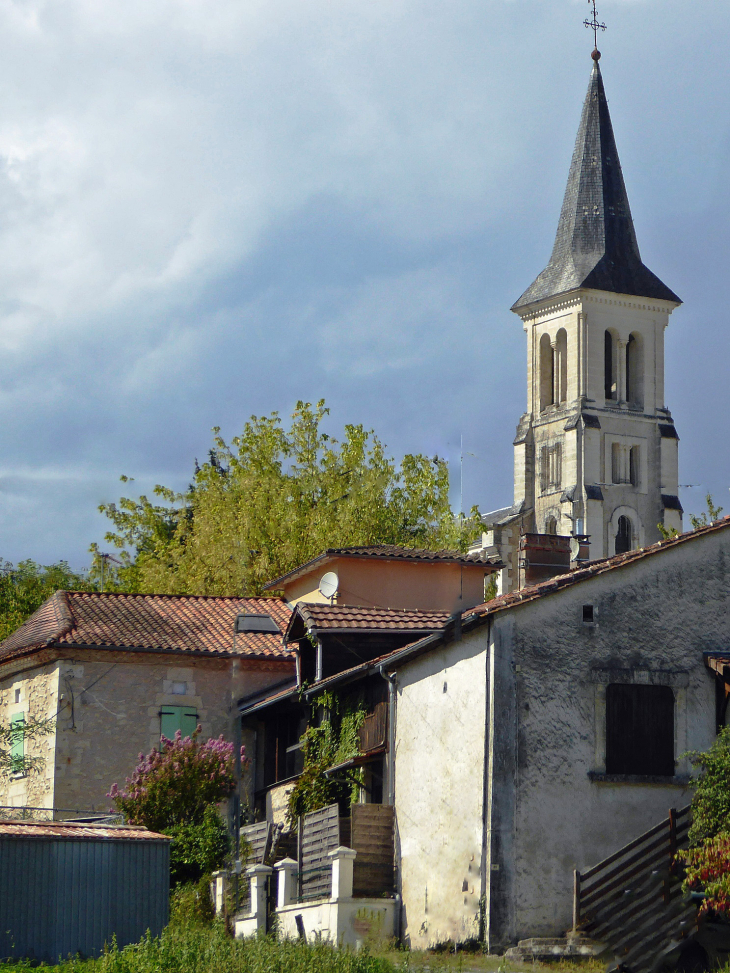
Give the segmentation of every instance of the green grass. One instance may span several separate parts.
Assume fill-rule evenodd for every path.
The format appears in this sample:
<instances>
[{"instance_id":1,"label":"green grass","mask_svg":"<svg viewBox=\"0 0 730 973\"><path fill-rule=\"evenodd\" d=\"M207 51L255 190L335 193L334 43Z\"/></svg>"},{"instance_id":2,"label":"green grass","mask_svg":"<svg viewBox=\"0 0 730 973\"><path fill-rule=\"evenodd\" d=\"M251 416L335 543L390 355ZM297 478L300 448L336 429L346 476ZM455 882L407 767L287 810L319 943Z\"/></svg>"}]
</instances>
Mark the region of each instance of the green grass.
<instances>
[{"instance_id":1,"label":"green grass","mask_svg":"<svg viewBox=\"0 0 730 973\"><path fill-rule=\"evenodd\" d=\"M210 926L188 922L179 924L171 923L158 938L146 937L141 942L119 950L114 948L98 958L91 960L71 958L53 967L43 966L39 968L57 973L393 973L395 967L387 959L333 948L327 943L306 944L295 941L278 942L272 938L237 940L230 937L221 923ZM31 964L26 961L0 965L2 973L32 969Z\"/></svg>"},{"instance_id":2,"label":"green grass","mask_svg":"<svg viewBox=\"0 0 730 973\"><path fill-rule=\"evenodd\" d=\"M236 941L228 935L222 922L210 924L178 919L165 928L159 938L145 937L141 942L119 950L115 946L96 959L70 958L58 965L37 967L26 961L0 964L0 973L13 973L34 968L57 973L517 973L543 971L553 973L601 973L604 966L596 961L577 963L559 962L543 968L536 964L510 964L500 957L463 952L457 954L398 951L376 954L334 948L328 942L306 943L298 941L278 941L271 937Z\"/></svg>"}]
</instances>

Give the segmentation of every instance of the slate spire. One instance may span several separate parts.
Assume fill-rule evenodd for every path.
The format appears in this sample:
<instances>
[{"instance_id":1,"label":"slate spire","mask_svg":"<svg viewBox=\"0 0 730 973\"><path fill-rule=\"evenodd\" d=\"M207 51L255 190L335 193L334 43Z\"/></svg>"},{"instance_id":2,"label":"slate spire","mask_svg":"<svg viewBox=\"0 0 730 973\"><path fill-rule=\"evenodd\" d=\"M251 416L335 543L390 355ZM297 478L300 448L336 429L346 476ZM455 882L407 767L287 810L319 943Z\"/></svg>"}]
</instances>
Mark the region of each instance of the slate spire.
<instances>
[{"instance_id":1,"label":"slate spire","mask_svg":"<svg viewBox=\"0 0 730 973\"><path fill-rule=\"evenodd\" d=\"M593 51L594 64L582 113L553 251L548 265L512 307L516 311L530 304L580 288L589 288L681 303L680 299L642 263L619 160L598 60L600 53Z\"/></svg>"}]
</instances>

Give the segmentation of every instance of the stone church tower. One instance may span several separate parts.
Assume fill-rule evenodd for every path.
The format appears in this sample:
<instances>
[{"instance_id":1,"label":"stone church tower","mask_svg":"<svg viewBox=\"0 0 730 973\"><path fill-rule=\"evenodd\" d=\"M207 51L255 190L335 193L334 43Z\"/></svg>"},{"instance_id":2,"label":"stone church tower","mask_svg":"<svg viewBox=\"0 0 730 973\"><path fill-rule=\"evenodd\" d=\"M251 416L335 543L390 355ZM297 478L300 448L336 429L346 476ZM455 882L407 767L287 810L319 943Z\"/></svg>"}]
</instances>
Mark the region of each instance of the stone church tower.
<instances>
[{"instance_id":1,"label":"stone church tower","mask_svg":"<svg viewBox=\"0 0 730 973\"><path fill-rule=\"evenodd\" d=\"M547 266L511 308L522 319L527 338L527 410L519 422L515 443L515 502L503 524L519 520L524 531L570 535L590 535L590 560L650 544L660 539L658 523L681 530L682 510L678 497L678 437L664 398L664 333L671 313L682 301L643 264L639 252L598 62L597 50L583 110L552 255Z\"/></svg>"}]
</instances>

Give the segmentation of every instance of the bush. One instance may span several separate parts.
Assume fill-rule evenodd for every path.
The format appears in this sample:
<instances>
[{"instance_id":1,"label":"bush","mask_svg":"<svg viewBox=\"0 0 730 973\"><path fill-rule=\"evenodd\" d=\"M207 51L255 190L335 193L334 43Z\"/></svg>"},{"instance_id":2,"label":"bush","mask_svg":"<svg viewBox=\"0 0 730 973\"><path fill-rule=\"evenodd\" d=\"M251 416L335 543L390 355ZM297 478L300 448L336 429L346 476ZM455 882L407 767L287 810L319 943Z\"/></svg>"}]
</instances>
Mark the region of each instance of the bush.
<instances>
[{"instance_id":1,"label":"bush","mask_svg":"<svg viewBox=\"0 0 730 973\"><path fill-rule=\"evenodd\" d=\"M170 922L174 925L183 925L191 923L210 925L216 915L210 889L211 878L209 874L205 874L195 883L190 883L180 886L171 894L170 905Z\"/></svg>"},{"instance_id":2,"label":"bush","mask_svg":"<svg viewBox=\"0 0 730 973\"><path fill-rule=\"evenodd\" d=\"M233 745L221 737L201 743L202 729L199 725L191 737L182 738L179 730L173 740L162 737L160 750L154 749L146 756L139 754L139 763L131 777L126 779L127 789L121 791L115 782L107 794L129 822L145 826L154 831L161 831L179 825L203 823L206 809L226 799L234 791ZM244 751L242 747L240 759L244 760Z\"/></svg>"},{"instance_id":3,"label":"bush","mask_svg":"<svg viewBox=\"0 0 730 973\"><path fill-rule=\"evenodd\" d=\"M171 882L173 886L183 883L196 882L224 864L230 845L227 828L216 808L211 805L205 809L203 821L198 824L188 823L166 828L164 833L172 837L170 857Z\"/></svg>"}]
</instances>

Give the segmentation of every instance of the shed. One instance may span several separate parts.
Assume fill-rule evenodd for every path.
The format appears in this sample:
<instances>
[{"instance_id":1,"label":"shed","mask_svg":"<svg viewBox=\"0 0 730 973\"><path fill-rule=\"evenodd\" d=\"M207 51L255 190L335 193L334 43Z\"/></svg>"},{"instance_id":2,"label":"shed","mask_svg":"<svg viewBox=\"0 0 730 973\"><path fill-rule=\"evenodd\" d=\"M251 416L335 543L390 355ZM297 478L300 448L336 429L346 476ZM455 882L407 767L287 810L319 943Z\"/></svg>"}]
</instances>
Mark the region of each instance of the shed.
<instances>
[{"instance_id":1,"label":"shed","mask_svg":"<svg viewBox=\"0 0 730 973\"><path fill-rule=\"evenodd\" d=\"M114 935L119 948L138 940L149 930L157 936L169 920L169 838L141 827L126 825L114 826L60 822L0 821L0 958L25 958L53 963L70 955L92 956L99 954Z\"/></svg>"}]
</instances>

